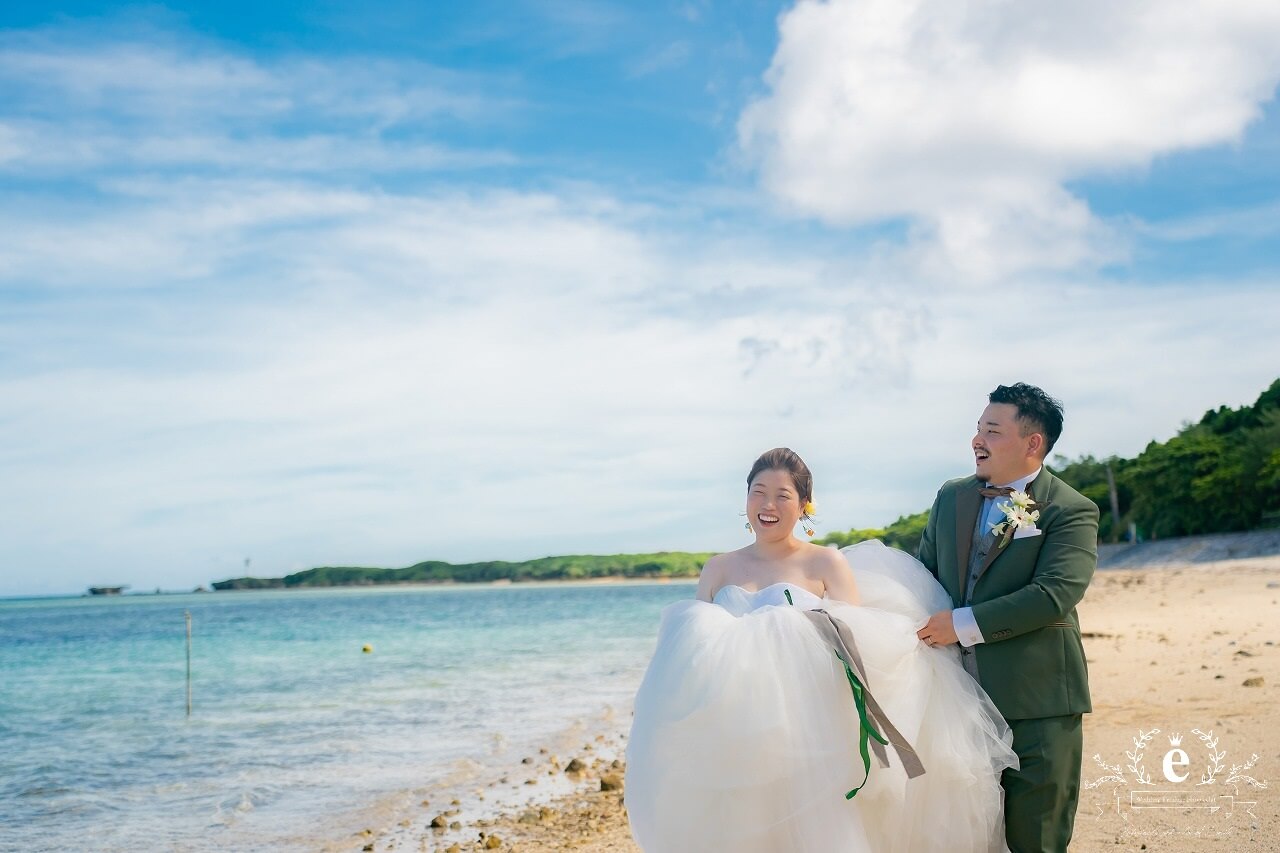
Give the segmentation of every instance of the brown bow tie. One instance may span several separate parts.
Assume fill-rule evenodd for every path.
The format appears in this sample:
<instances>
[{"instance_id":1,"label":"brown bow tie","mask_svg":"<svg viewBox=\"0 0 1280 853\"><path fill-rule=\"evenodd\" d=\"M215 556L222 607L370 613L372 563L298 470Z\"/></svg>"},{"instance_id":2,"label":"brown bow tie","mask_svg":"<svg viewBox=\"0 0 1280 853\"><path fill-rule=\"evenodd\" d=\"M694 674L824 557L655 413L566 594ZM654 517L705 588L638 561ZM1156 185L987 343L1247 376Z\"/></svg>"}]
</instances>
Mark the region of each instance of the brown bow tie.
<instances>
[{"instance_id":1,"label":"brown bow tie","mask_svg":"<svg viewBox=\"0 0 1280 853\"><path fill-rule=\"evenodd\" d=\"M992 487L984 487L979 490L980 495L984 498L992 499L996 498L1005 497L1013 493L1013 489L1009 487L1002 487L998 488Z\"/></svg>"}]
</instances>

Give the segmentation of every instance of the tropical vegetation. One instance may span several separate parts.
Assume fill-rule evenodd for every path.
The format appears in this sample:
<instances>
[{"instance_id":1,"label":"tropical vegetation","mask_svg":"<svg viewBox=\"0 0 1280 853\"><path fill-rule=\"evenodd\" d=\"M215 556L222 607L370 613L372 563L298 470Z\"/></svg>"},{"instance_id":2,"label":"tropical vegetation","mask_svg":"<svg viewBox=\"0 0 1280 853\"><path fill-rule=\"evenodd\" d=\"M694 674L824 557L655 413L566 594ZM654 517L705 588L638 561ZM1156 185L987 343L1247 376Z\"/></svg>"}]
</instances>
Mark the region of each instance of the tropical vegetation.
<instances>
[{"instance_id":1,"label":"tropical vegetation","mask_svg":"<svg viewBox=\"0 0 1280 853\"><path fill-rule=\"evenodd\" d=\"M461 564L438 561L426 561L404 568L320 567L309 569L280 578L239 578L213 583L216 590L323 587L421 583L569 580L583 580L606 577L636 578L696 577L711 553L660 552L648 554L553 556L522 562L491 561Z\"/></svg>"},{"instance_id":2,"label":"tropical vegetation","mask_svg":"<svg viewBox=\"0 0 1280 853\"><path fill-rule=\"evenodd\" d=\"M1135 458L1054 457L1052 471L1099 505L1101 540L1118 542L1133 530L1143 539L1247 530L1280 525L1280 378L1251 405L1210 410L1196 423L1187 423L1167 442L1152 441ZM636 578L695 578L710 553L661 552L648 554L555 556L520 562L493 561L459 564L428 560L405 568L317 567L279 578L239 578L213 583L220 590L416 583L575 580L609 577ZM914 554L928 518L928 510L901 517L885 527L832 532L814 542L841 547L874 538Z\"/></svg>"}]
</instances>

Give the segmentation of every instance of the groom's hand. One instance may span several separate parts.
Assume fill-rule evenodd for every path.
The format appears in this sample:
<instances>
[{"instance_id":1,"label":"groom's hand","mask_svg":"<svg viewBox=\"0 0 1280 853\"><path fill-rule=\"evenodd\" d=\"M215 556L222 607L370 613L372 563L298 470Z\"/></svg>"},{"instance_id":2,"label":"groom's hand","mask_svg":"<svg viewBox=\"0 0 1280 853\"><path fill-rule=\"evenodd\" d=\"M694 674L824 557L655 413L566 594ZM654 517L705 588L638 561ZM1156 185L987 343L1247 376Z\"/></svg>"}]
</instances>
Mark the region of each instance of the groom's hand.
<instances>
[{"instance_id":1,"label":"groom's hand","mask_svg":"<svg viewBox=\"0 0 1280 853\"><path fill-rule=\"evenodd\" d=\"M928 645L935 647L948 645L959 642L955 629L951 610L945 610L934 614L922 628L917 632L917 636Z\"/></svg>"}]
</instances>

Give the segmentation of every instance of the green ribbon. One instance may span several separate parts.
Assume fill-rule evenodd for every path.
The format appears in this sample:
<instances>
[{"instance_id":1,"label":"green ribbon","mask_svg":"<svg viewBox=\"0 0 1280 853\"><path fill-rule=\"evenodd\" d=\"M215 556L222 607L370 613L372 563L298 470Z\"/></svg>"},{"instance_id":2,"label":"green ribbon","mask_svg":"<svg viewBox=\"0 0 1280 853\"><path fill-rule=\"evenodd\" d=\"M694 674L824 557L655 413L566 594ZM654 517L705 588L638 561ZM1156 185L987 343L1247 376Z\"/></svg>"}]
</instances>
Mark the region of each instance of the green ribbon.
<instances>
[{"instance_id":1,"label":"green ribbon","mask_svg":"<svg viewBox=\"0 0 1280 853\"><path fill-rule=\"evenodd\" d=\"M888 740L877 731L868 719L863 687L847 661L833 650L843 666L850 685L859 719L859 753L864 765L864 781L844 795L847 800L852 799L865 785L869 779L870 770L869 737L873 737L883 745L888 745ZM784 588L784 595L789 605L795 606L790 591Z\"/></svg>"},{"instance_id":2,"label":"green ribbon","mask_svg":"<svg viewBox=\"0 0 1280 853\"><path fill-rule=\"evenodd\" d=\"M848 662L844 661L837 652L837 658L842 662L848 681L850 685L859 719L859 752L864 765L864 781L845 794L846 799L852 799L865 785L869 779L871 764L869 750L869 735L883 745L887 745L888 741L874 728L868 719L864 694L864 688L852 670Z\"/></svg>"}]
</instances>

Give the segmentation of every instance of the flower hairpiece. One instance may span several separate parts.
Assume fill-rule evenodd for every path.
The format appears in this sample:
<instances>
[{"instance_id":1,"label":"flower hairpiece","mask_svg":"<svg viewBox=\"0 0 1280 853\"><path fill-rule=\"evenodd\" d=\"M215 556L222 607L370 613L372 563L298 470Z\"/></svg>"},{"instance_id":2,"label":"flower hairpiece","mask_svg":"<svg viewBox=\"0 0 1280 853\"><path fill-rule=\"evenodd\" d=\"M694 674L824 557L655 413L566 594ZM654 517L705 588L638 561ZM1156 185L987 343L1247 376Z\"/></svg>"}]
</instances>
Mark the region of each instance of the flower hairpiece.
<instances>
[{"instance_id":1,"label":"flower hairpiece","mask_svg":"<svg viewBox=\"0 0 1280 853\"><path fill-rule=\"evenodd\" d=\"M812 516L816 513L816 504L811 500L805 502L802 508L803 515Z\"/></svg>"}]
</instances>

